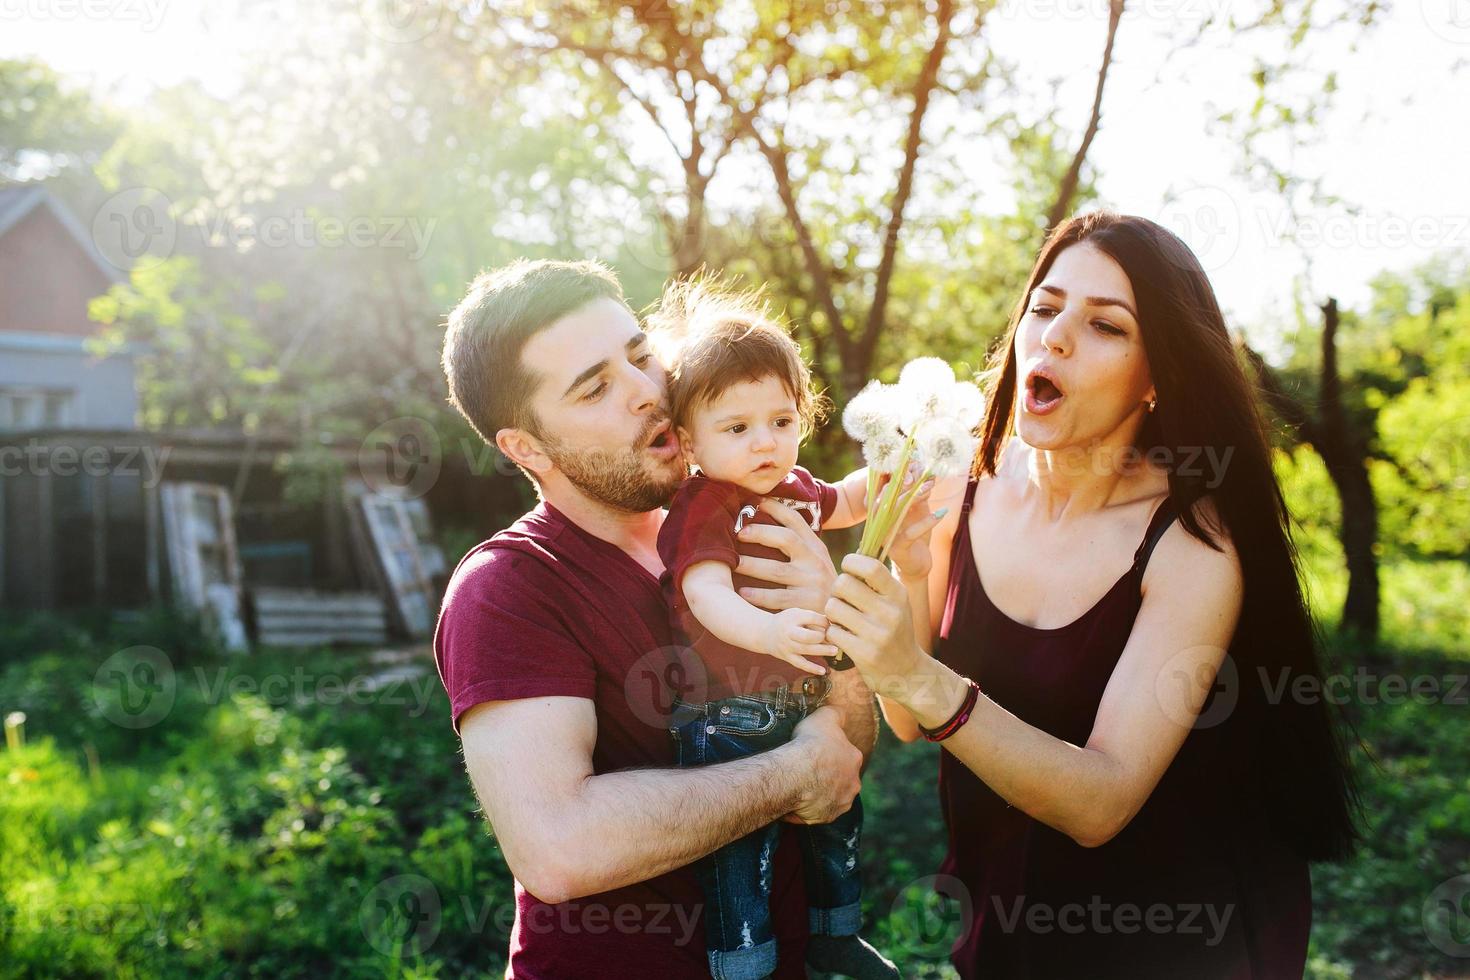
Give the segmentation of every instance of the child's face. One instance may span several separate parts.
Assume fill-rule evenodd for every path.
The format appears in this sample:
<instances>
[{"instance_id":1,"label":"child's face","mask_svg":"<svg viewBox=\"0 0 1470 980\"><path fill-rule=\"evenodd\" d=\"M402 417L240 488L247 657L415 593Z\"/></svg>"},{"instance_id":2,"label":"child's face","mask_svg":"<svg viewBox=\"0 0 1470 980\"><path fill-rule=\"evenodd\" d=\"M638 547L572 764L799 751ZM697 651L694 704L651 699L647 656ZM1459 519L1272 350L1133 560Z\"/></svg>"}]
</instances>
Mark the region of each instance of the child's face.
<instances>
[{"instance_id":1,"label":"child's face","mask_svg":"<svg viewBox=\"0 0 1470 980\"><path fill-rule=\"evenodd\" d=\"M687 456L707 477L733 483L753 492L766 495L784 480L796 463L800 439L800 421L795 400L778 377L770 375L757 382L744 381L731 386L717 396L694 409L686 427L680 426L679 437Z\"/></svg>"}]
</instances>

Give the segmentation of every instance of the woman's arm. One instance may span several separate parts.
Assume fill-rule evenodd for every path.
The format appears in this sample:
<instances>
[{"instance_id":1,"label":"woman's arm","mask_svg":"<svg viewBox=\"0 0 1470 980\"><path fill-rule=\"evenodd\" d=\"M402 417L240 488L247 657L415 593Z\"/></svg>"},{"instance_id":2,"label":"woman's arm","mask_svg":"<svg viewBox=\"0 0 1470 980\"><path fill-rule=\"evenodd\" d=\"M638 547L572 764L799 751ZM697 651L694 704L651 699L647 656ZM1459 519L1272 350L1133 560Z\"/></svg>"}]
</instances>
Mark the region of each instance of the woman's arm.
<instances>
[{"instance_id":1,"label":"woman's arm","mask_svg":"<svg viewBox=\"0 0 1470 980\"><path fill-rule=\"evenodd\" d=\"M1022 721L982 694L969 720L944 746L1009 803L1085 846L1097 846L1113 838L1142 807L1192 728L1229 646L1241 608L1243 585L1238 558L1226 542L1224 553L1214 551L1176 525L1160 541L1145 577L1143 602L1132 632L1106 688L1085 746L1066 743ZM933 728L947 721L964 701L966 680L925 654L915 639L905 588L876 561L849 554L827 610L830 639L853 659L872 687L893 692L917 723Z\"/></svg>"},{"instance_id":2,"label":"woman's arm","mask_svg":"<svg viewBox=\"0 0 1470 980\"><path fill-rule=\"evenodd\" d=\"M963 476L938 481L927 495L918 498L896 537L891 557L907 593L916 641L925 654L932 654L934 638L938 635L943 612L953 541L957 529L966 481ZM919 725L900 701L879 691L880 710L892 730L902 742L913 742L921 736ZM932 513L928 508L939 505Z\"/></svg>"},{"instance_id":3,"label":"woman's arm","mask_svg":"<svg viewBox=\"0 0 1470 980\"><path fill-rule=\"evenodd\" d=\"M914 579L900 577L909 602L915 640L926 657L932 653L928 588L929 577ZM921 735L918 723L895 691L886 691L879 689L879 702L884 718L895 735L905 743L916 741Z\"/></svg>"}]
</instances>

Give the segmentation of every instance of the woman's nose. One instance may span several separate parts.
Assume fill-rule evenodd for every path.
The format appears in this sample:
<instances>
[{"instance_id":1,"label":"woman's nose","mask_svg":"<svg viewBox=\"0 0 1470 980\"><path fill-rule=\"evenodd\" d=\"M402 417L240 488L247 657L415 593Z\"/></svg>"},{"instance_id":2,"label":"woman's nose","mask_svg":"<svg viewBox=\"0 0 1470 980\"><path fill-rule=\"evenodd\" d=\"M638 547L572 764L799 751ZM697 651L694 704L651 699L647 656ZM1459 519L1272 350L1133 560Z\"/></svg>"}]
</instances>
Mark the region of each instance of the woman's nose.
<instances>
[{"instance_id":1,"label":"woman's nose","mask_svg":"<svg viewBox=\"0 0 1470 980\"><path fill-rule=\"evenodd\" d=\"M1041 342L1044 348L1062 354L1068 353L1070 349L1071 318L1065 310L1046 322L1041 335Z\"/></svg>"}]
</instances>

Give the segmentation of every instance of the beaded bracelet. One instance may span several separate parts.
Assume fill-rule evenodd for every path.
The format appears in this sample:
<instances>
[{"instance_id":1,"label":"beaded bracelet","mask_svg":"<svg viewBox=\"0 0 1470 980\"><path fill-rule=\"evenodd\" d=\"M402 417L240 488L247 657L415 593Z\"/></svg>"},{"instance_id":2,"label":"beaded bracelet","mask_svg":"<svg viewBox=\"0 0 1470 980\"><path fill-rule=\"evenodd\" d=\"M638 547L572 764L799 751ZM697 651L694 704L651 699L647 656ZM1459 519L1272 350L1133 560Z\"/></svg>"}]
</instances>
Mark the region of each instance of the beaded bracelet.
<instances>
[{"instance_id":1,"label":"beaded bracelet","mask_svg":"<svg viewBox=\"0 0 1470 980\"><path fill-rule=\"evenodd\" d=\"M966 678L968 688L965 698L953 716L942 725L935 728L925 728L920 725L920 732L925 739L931 742L940 742L950 737L967 722L978 700L980 689L976 681Z\"/></svg>"}]
</instances>

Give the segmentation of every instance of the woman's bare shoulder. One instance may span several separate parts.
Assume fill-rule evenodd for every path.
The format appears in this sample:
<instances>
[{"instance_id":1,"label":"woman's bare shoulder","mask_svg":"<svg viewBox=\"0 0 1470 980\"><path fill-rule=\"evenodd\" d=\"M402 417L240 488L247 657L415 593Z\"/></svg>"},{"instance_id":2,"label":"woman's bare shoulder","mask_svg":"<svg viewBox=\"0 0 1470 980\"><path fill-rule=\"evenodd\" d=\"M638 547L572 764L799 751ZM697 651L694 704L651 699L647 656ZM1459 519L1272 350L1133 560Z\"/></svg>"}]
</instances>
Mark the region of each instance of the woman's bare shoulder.
<instances>
[{"instance_id":1,"label":"woman's bare shoulder","mask_svg":"<svg viewBox=\"0 0 1470 980\"><path fill-rule=\"evenodd\" d=\"M1229 590L1243 589L1243 576L1239 555L1212 499L1207 496L1195 501L1192 508L1199 524L1213 540L1215 547L1193 535L1180 520L1173 521L1159 540L1144 574L1143 587L1145 594L1151 582L1168 581L1188 582L1203 588L1208 583Z\"/></svg>"}]
</instances>

